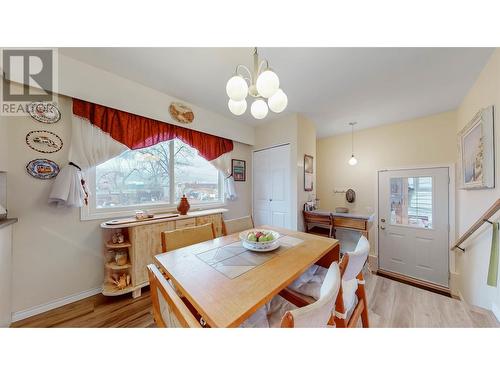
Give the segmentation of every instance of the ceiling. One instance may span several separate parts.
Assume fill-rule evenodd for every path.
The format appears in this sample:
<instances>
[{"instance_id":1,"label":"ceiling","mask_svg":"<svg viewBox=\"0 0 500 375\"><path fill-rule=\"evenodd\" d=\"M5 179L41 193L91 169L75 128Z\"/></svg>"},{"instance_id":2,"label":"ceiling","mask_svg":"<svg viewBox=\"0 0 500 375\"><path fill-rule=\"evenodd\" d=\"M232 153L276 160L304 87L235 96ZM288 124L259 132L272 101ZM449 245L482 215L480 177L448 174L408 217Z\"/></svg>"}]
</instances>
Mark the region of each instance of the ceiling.
<instances>
[{"instance_id":1,"label":"ceiling","mask_svg":"<svg viewBox=\"0 0 500 375\"><path fill-rule=\"evenodd\" d=\"M119 75L183 100L187 101L249 125L265 124L269 120L295 112L303 114L316 123L318 138L350 131L349 121L358 121L357 130L429 115L457 108L493 52L493 48L259 48L260 56L269 60L270 65L280 78L281 87L288 96L288 107L282 114L269 114L265 120L254 120L248 112L241 116L232 116L227 107L226 82L232 76L237 63L252 66L252 48L59 48L60 53Z\"/></svg>"}]
</instances>

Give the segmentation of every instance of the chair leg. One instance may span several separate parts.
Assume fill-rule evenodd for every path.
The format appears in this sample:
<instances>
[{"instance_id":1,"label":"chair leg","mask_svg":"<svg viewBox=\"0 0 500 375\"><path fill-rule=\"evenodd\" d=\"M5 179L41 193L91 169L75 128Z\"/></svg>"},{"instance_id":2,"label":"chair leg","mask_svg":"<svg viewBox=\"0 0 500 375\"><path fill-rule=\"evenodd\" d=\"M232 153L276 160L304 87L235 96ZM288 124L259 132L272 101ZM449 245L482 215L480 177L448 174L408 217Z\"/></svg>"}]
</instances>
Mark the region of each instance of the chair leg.
<instances>
[{"instance_id":1,"label":"chair leg","mask_svg":"<svg viewBox=\"0 0 500 375\"><path fill-rule=\"evenodd\" d=\"M361 273L357 276L358 282L358 288L356 292L357 296L360 301L363 301L364 307L361 313L361 317L362 323L363 328L369 328L368 307L365 288L364 285L364 279L362 273L360 272Z\"/></svg>"},{"instance_id":2,"label":"chair leg","mask_svg":"<svg viewBox=\"0 0 500 375\"><path fill-rule=\"evenodd\" d=\"M369 328L368 311L366 305L365 307L362 312L361 316L362 324L363 328ZM366 304L366 302L364 303Z\"/></svg>"},{"instance_id":3,"label":"chair leg","mask_svg":"<svg viewBox=\"0 0 500 375\"><path fill-rule=\"evenodd\" d=\"M341 318L335 317L335 324L337 328L345 328L347 327L346 322L346 320Z\"/></svg>"}]
</instances>

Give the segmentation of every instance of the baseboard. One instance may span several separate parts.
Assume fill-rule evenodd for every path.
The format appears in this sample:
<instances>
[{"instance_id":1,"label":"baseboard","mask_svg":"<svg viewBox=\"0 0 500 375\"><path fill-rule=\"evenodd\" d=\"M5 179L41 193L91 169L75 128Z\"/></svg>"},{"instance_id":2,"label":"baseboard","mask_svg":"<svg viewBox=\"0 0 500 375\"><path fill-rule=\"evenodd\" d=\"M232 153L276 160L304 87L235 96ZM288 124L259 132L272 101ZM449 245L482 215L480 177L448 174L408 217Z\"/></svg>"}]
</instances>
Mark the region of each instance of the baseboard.
<instances>
[{"instance_id":1,"label":"baseboard","mask_svg":"<svg viewBox=\"0 0 500 375\"><path fill-rule=\"evenodd\" d=\"M43 313L57 308L83 299L100 293L101 293L103 288L99 287L62 298L43 304L27 309L12 313L12 322L18 321Z\"/></svg>"},{"instance_id":2,"label":"baseboard","mask_svg":"<svg viewBox=\"0 0 500 375\"><path fill-rule=\"evenodd\" d=\"M404 275L389 271L379 269L376 274L387 278L423 289L450 297L451 297L450 289L447 287L429 282L417 279Z\"/></svg>"},{"instance_id":3,"label":"baseboard","mask_svg":"<svg viewBox=\"0 0 500 375\"><path fill-rule=\"evenodd\" d=\"M453 298L459 299L463 300L459 288L459 275L458 273L450 272L449 286L450 292Z\"/></svg>"},{"instance_id":4,"label":"baseboard","mask_svg":"<svg viewBox=\"0 0 500 375\"><path fill-rule=\"evenodd\" d=\"M370 269L371 272L376 273L378 269L378 259L377 255L369 255L368 260L368 262Z\"/></svg>"}]
</instances>

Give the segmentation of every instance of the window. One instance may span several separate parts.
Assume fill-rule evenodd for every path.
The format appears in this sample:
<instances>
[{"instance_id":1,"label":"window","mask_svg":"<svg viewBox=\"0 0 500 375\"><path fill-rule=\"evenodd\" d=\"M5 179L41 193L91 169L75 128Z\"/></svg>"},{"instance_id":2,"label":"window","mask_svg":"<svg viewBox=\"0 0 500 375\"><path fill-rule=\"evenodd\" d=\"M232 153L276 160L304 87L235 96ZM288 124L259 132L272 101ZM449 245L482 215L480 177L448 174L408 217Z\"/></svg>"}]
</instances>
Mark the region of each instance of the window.
<instances>
[{"instance_id":1,"label":"window","mask_svg":"<svg viewBox=\"0 0 500 375\"><path fill-rule=\"evenodd\" d=\"M390 182L391 190L391 225L406 225L415 227L432 229L432 177L400 177L398 178L391 178Z\"/></svg>"},{"instance_id":2,"label":"window","mask_svg":"<svg viewBox=\"0 0 500 375\"><path fill-rule=\"evenodd\" d=\"M83 218L92 218L107 217L126 212L132 214L136 209L162 211L175 207L184 193L192 206L216 204L222 203L222 180L217 169L199 155L195 149L178 140L173 141L163 142L151 147L138 150L130 150L96 167L89 179L89 185L92 191L90 206L87 214L82 214Z\"/></svg>"}]
</instances>

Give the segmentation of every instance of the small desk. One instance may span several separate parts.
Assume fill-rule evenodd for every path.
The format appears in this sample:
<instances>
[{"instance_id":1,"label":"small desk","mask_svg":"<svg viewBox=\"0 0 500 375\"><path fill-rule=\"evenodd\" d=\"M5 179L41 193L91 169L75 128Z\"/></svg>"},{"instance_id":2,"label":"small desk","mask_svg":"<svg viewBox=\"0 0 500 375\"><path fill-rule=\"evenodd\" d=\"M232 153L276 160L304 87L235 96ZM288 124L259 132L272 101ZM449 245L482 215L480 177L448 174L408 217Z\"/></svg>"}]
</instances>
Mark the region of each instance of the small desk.
<instances>
[{"instance_id":1,"label":"small desk","mask_svg":"<svg viewBox=\"0 0 500 375\"><path fill-rule=\"evenodd\" d=\"M338 213L333 211L323 210L314 210L313 212L318 214L327 216L332 215L334 219L333 224L334 230L337 228L341 228L358 231L368 239L369 237L369 231L374 218L374 214L368 215L369 214L347 213Z\"/></svg>"},{"instance_id":2,"label":"small desk","mask_svg":"<svg viewBox=\"0 0 500 375\"><path fill-rule=\"evenodd\" d=\"M211 327L237 327L244 321L298 277L310 266L315 263L328 267L334 261L339 261L339 242L335 239L326 238L281 228L264 227L278 232L282 235L288 235L304 241L277 255L266 262L234 278L227 277L202 260L196 255L239 241L238 233L154 256L157 262L175 285L194 307Z\"/></svg>"}]
</instances>

